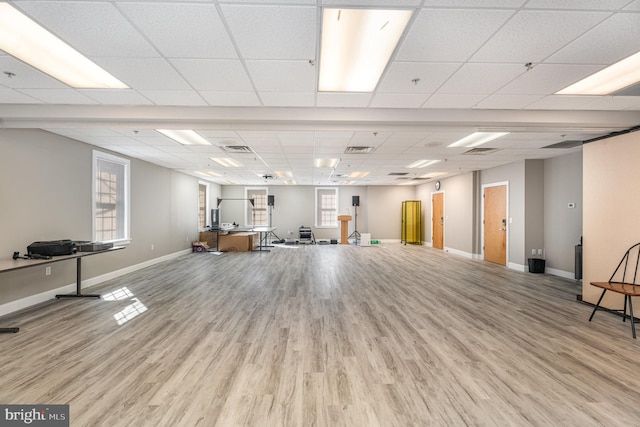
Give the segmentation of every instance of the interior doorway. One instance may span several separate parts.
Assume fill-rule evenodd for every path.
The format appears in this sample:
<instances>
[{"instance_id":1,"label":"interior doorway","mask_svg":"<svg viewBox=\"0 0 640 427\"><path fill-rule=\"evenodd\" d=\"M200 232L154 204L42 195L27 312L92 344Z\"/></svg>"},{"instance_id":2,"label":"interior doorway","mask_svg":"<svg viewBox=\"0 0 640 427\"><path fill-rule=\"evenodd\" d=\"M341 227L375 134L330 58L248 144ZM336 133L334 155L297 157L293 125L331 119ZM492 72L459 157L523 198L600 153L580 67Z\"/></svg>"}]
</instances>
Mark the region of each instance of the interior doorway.
<instances>
[{"instance_id":1,"label":"interior doorway","mask_svg":"<svg viewBox=\"0 0 640 427\"><path fill-rule=\"evenodd\" d=\"M507 266L507 243L508 225L507 202L507 184L499 184L483 186L483 240L484 260Z\"/></svg>"},{"instance_id":2,"label":"interior doorway","mask_svg":"<svg viewBox=\"0 0 640 427\"><path fill-rule=\"evenodd\" d=\"M444 249L444 193L432 193L432 247L439 249Z\"/></svg>"}]
</instances>

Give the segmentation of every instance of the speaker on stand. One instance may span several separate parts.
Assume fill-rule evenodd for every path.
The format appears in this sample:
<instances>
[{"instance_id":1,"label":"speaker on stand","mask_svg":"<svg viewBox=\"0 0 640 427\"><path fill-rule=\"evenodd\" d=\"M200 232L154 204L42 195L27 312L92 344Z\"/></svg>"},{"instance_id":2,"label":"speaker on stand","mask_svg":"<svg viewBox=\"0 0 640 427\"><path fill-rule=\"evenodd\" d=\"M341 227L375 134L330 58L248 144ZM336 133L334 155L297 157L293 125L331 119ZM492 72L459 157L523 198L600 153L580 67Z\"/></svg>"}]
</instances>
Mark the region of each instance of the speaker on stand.
<instances>
[{"instance_id":1,"label":"speaker on stand","mask_svg":"<svg viewBox=\"0 0 640 427\"><path fill-rule=\"evenodd\" d=\"M357 245L361 236L359 232L357 230L357 209L360 204L360 200L358 195L354 196L352 196L352 205L354 208L354 231L350 234L348 238L351 239L349 238L355 237L355 244Z\"/></svg>"},{"instance_id":2,"label":"speaker on stand","mask_svg":"<svg viewBox=\"0 0 640 427\"><path fill-rule=\"evenodd\" d=\"M269 237L272 237L271 241L273 242L274 237L277 241L281 240L274 232L271 228L272 228L272 212L275 205L275 195L267 195L267 206L269 210L268 222L268 226L270 231L266 233L264 238L265 240L265 245L268 245L268 241Z\"/></svg>"}]
</instances>

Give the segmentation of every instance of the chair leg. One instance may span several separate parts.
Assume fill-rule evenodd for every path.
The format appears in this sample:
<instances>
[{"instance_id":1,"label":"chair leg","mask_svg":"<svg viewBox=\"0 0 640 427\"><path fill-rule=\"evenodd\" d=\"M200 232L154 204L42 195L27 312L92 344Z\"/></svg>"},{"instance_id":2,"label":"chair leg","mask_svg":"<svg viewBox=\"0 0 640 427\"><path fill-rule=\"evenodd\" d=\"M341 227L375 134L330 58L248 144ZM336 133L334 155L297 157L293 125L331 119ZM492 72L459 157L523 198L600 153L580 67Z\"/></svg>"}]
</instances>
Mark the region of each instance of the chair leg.
<instances>
[{"instance_id":1,"label":"chair leg","mask_svg":"<svg viewBox=\"0 0 640 427\"><path fill-rule=\"evenodd\" d=\"M626 295L629 300L630 321L631 323L632 335L634 339L636 338L635 323L633 314L632 301L631 297L630 295Z\"/></svg>"},{"instance_id":2,"label":"chair leg","mask_svg":"<svg viewBox=\"0 0 640 427\"><path fill-rule=\"evenodd\" d=\"M623 314L623 322L626 322L627 304L627 301L628 295L625 295L624 299Z\"/></svg>"},{"instance_id":3,"label":"chair leg","mask_svg":"<svg viewBox=\"0 0 640 427\"><path fill-rule=\"evenodd\" d=\"M594 316L595 313L599 307L600 304L607 290L608 289L603 289L603 291L600 296L594 309L589 319L590 322Z\"/></svg>"}]
</instances>

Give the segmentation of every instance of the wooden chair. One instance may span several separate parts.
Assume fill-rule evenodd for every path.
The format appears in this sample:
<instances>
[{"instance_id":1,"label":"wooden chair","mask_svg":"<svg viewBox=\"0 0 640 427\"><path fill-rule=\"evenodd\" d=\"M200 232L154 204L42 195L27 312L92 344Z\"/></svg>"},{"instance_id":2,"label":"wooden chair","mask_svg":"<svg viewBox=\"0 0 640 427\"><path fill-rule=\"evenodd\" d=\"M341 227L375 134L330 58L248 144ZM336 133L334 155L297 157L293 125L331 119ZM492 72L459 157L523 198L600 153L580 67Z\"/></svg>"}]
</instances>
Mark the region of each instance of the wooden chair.
<instances>
[{"instance_id":1,"label":"wooden chair","mask_svg":"<svg viewBox=\"0 0 640 427\"><path fill-rule=\"evenodd\" d=\"M591 282L591 285L604 289L589 319L590 322L598 309L604 309L599 306L606 292L610 291L624 295L624 306L623 310L613 310L607 309L605 310L623 313L623 322L626 322L627 312L627 306L628 304L632 335L636 339L635 325L636 321L633 314L632 297L636 296L640 296L640 285L637 281L640 258L640 242L629 248L614 271L608 282Z\"/></svg>"}]
</instances>

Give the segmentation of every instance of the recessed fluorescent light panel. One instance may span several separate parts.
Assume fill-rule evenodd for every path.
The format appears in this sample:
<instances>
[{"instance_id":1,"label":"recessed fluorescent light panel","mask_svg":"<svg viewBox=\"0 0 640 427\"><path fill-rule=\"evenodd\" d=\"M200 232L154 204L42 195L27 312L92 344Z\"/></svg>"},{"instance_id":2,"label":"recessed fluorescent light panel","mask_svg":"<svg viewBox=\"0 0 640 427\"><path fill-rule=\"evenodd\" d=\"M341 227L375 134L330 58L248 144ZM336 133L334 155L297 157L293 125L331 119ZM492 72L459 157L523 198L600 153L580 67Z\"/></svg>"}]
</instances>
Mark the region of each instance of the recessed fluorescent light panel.
<instances>
[{"instance_id":1,"label":"recessed fluorescent light panel","mask_svg":"<svg viewBox=\"0 0 640 427\"><path fill-rule=\"evenodd\" d=\"M352 172L347 176L350 178L362 178L367 176L368 174L369 176L369 172Z\"/></svg>"},{"instance_id":2,"label":"recessed fluorescent light panel","mask_svg":"<svg viewBox=\"0 0 640 427\"><path fill-rule=\"evenodd\" d=\"M275 175L279 178L293 177L293 173L290 171L275 171Z\"/></svg>"},{"instance_id":3,"label":"recessed fluorescent light panel","mask_svg":"<svg viewBox=\"0 0 640 427\"><path fill-rule=\"evenodd\" d=\"M555 94L566 95L606 95L624 88L640 81L640 51L604 69L557 92Z\"/></svg>"},{"instance_id":4,"label":"recessed fluorescent light panel","mask_svg":"<svg viewBox=\"0 0 640 427\"><path fill-rule=\"evenodd\" d=\"M288 185L295 185L298 183L294 180L285 180L284 179L283 184Z\"/></svg>"},{"instance_id":5,"label":"recessed fluorescent light panel","mask_svg":"<svg viewBox=\"0 0 640 427\"><path fill-rule=\"evenodd\" d=\"M157 129L157 131L170 138L184 145L211 145L211 143L201 136L192 130L167 130Z\"/></svg>"},{"instance_id":6,"label":"recessed fluorescent light panel","mask_svg":"<svg viewBox=\"0 0 640 427\"><path fill-rule=\"evenodd\" d=\"M207 177L219 177L222 176L218 173L211 171L196 171L196 174Z\"/></svg>"},{"instance_id":7,"label":"recessed fluorescent light panel","mask_svg":"<svg viewBox=\"0 0 640 427\"><path fill-rule=\"evenodd\" d=\"M348 92L373 92L412 15L412 10L335 9L325 8L323 12L319 82L319 91Z\"/></svg>"},{"instance_id":8,"label":"recessed fluorescent light panel","mask_svg":"<svg viewBox=\"0 0 640 427\"><path fill-rule=\"evenodd\" d=\"M445 172L433 172L431 173L423 175L422 175L418 178L429 179L440 177L448 174Z\"/></svg>"},{"instance_id":9,"label":"recessed fluorescent light panel","mask_svg":"<svg viewBox=\"0 0 640 427\"><path fill-rule=\"evenodd\" d=\"M423 168L439 162L441 160L419 160L417 161L412 163L404 167L409 168Z\"/></svg>"},{"instance_id":10,"label":"recessed fluorescent light panel","mask_svg":"<svg viewBox=\"0 0 640 427\"><path fill-rule=\"evenodd\" d=\"M231 158L210 158L210 160L212 160L224 167L242 167L243 165L239 162Z\"/></svg>"},{"instance_id":11,"label":"recessed fluorescent light panel","mask_svg":"<svg viewBox=\"0 0 640 427\"><path fill-rule=\"evenodd\" d=\"M486 143L499 138L510 133L508 132L475 132L447 146L450 147L475 147Z\"/></svg>"},{"instance_id":12,"label":"recessed fluorescent light panel","mask_svg":"<svg viewBox=\"0 0 640 427\"><path fill-rule=\"evenodd\" d=\"M340 161L340 159L314 159L314 166L318 168L333 168L337 166Z\"/></svg>"},{"instance_id":13,"label":"recessed fluorescent light panel","mask_svg":"<svg viewBox=\"0 0 640 427\"><path fill-rule=\"evenodd\" d=\"M0 7L0 49L28 64L74 88L127 88L129 87L29 18L7 3L1 2Z\"/></svg>"}]
</instances>

